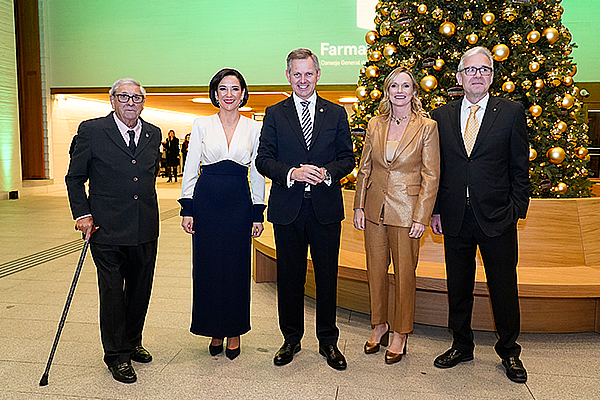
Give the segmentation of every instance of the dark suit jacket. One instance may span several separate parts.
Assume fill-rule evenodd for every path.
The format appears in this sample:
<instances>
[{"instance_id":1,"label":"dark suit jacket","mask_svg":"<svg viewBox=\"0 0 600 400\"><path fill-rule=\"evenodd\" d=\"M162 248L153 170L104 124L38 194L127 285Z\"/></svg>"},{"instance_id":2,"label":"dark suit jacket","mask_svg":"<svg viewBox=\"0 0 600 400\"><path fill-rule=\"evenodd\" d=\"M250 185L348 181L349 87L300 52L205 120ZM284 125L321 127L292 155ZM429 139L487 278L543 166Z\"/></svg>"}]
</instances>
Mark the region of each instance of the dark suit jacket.
<instances>
[{"instance_id":1,"label":"dark suit jacket","mask_svg":"<svg viewBox=\"0 0 600 400\"><path fill-rule=\"evenodd\" d=\"M444 235L458 236L462 223L466 205L466 188L468 186L472 210L481 228L486 235L492 237L499 236L513 226L519 218L525 218L529 202L528 143L526 120L522 104L505 99L491 96L471 155L467 156L460 128L460 117L461 99L434 110L431 114L432 118L438 122L441 158L441 177L434 213L440 213Z\"/></svg>"},{"instance_id":2,"label":"dark suit jacket","mask_svg":"<svg viewBox=\"0 0 600 400\"><path fill-rule=\"evenodd\" d=\"M330 173L332 180L331 187L323 183L311 187L312 202L317 219L322 224L340 222L344 217L343 202L339 180L351 172L355 164L346 112L342 107L317 96L313 133L310 150L307 149L294 103L292 97L267 108L263 124L256 163L258 171L273 181L270 194L267 215L269 221L276 224L286 225L292 223L298 215L302 204L305 184L298 182L287 188L287 173L293 167L298 167L302 164L310 164L325 168Z\"/></svg>"},{"instance_id":3,"label":"dark suit jacket","mask_svg":"<svg viewBox=\"0 0 600 400\"><path fill-rule=\"evenodd\" d=\"M159 167L161 133L159 128L142 120L142 132L134 155L132 155L118 129L111 112L108 116L84 121L79 126L67 174L65 178L73 217L77 218L84 215L91 214L99 230L92 235L90 241L94 243L112 245L136 245L158 239L159 230L159 219L155 182ZM85 192L85 181L89 181L89 195Z\"/></svg>"}]
</instances>

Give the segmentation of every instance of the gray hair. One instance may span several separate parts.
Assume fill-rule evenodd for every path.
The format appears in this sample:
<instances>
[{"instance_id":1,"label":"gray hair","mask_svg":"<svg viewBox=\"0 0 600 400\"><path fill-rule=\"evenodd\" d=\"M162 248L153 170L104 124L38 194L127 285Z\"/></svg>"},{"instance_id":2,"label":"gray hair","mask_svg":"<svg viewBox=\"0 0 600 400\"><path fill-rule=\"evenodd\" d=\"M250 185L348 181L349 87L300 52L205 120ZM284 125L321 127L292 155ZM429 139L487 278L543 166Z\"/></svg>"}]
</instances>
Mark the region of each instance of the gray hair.
<instances>
[{"instance_id":1,"label":"gray hair","mask_svg":"<svg viewBox=\"0 0 600 400\"><path fill-rule=\"evenodd\" d=\"M298 59L306 59L311 58L313 61L317 73L320 69L319 62L317 55L313 53L310 49L303 48L299 48L290 52L287 57L287 71L290 72L291 68L292 61Z\"/></svg>"},{"instance_id":2,"label":"gray hair","mask_svg":"<svg viewBox=\"0 0 600 400\"><path fill-rule=\"evenodd\" d=\"M141 92L145 97L146 93L146 90L142 87L140 83L135 80L131 78L123 78L114 82L109 92L111 96L115 95L119 87L126 84L132 84L139 87Z\"/></svg>"},{"instance_id":3,"label":"gray hair","mask_svg":"<svg viewBox=\"0 0 600 400\"><path fill-rule=\"evenodd\" d=\"M477 46L477 47L472 48L465 52L461 58L458 66L457 70L460 71L464 68L464 60L469 57L478 54L482 54L486 56L488 58L493 70L494 63L494 59L492 53L486 48L481 46Z\"/></svg>"}]
</instances>

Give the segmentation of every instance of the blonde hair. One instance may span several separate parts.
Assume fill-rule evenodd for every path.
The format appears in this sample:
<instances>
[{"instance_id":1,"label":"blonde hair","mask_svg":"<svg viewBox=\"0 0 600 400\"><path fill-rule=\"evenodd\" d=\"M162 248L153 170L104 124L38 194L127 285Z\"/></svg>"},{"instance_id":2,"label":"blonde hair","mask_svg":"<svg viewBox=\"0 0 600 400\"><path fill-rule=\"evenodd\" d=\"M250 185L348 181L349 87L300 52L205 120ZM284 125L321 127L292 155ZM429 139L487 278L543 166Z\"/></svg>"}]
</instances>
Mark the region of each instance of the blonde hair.
<instances>
[{"instance_id":1,"label":"blonde hair","mask_svg":"<svg viewBox=\"0 0 600 400\"><path fill-rule=\"evenodd\" d=\"M401 73L406 73L411 79L413 86L413 95L411 101L411 112L417 115L429 116L423 107L419 97L419 87L410 69L402 66L393 70L386 78L384 84L383 97L379 105L378 110L380 115L384 116L387 121L391 120L392 105L389 98L389 88L396 77Z\"/></svg>"}]
</instances>

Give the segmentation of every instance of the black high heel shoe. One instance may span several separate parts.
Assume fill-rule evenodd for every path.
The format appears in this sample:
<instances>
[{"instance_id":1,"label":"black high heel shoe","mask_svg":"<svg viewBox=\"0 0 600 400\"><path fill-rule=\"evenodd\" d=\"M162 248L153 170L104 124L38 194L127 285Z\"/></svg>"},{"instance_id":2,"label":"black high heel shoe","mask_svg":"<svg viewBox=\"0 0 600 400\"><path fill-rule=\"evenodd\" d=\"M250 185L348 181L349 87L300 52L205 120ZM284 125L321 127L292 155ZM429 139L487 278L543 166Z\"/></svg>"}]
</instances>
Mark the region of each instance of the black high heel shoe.
<instances>
[{"instance_id":1,"label":"black high heel shoe","mask_svg":"<svg viewBox=\"0 0 600 400\"><path fill-rule=\"evenodd\" d=\"M401 361L403 355L406 355L407 348L408 334L405 334L406 337L402 352L400 353L394 353L387 350L385 354L385 363L388 364L393 364L398 362Z\"/></svg>"},{"instance_id":2,"label":"black high heel shoe","mask_svg":"<svg viewBox=\"0 0 600 400\"><path fill-rule=\"evenodd\" d=\"M226 347L225 352L226 356L231 360L235 359L240 353L241 344L239 341L239 336L238 338L238 347L233 349L231 349L228 347ZM226 344L229 344L229 339L228 337L228 343Z\"/></svg>"},{"instance_id":3,"label":"black high heel shoe","mask_svg":"<svg viewBox=\"0 0 600 400\"><path fill-rule=\"evenodd\" d=\"M212 345L212 339L211 342L209 345L209 352L211 356L215 356L223 352L223 343L222 341L220 345Z\"/></svg>"},{"instance_id":4,"label":"black high heel shoe","mask_svg":"<svg viewBox=\"0 0 600 400\"><path fill-rule=\"evenodd\" d=\"M387 328L388 328L386 332L382 336L379 342L380 343L372 343L369 341L366 342L364 346L364 350L365 354L372 354L376 353L380 350L380 346L387 346L389 342L389 339L390 329L389 325L386 321Z\"/></svg>"}]
</instances>

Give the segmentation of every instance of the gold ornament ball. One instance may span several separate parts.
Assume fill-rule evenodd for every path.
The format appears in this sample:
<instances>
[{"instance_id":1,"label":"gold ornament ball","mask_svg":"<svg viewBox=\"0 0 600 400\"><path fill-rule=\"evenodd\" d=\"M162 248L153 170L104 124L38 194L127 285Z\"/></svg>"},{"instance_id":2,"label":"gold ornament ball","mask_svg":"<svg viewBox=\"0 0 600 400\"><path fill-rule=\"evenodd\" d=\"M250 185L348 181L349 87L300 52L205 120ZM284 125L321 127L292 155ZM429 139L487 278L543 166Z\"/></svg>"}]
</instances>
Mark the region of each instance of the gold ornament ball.
<instances>
[{"instance_id":1,"label":"gold ornament ball","mask_svg":"<svg viewBox=\"0 0 600 400\"><path fill-rule=\"evenodd\" d=\"M441 71L443 68L445 64L445 61L442 59L436 59L434 64L433 66L434 70L439 71Z\"/></svg>"},{"instance_id":2,"label":"gold ornament ball","mask_svg":"<svg viewBox=\"0 0 600 400\"><path fill-rule=\"evenodd\" d=\"M577 67L576 65L572 65L572 70L567 74L572 77L576 75L577 71Z\"/></svg>"},{"instance_id":3,"label":"gold ornament ball","mask_svg":"<svg viewBox=\"0 0 600 400\"><path fill-rule=\"evenodd\" d=\"M495 60L500 62L505 60L509 57L510 51L508 47L506 45L502 44L496 44L492 49L492 53Z\"/></svg>"},{"instance_id":4,"label":"gold ornament ball","mask_svg":"<svg viewBox=\"0 0 600 400\"><path fill-rule=\"evenodd\" d=\"M379 35L376 31L372 30L368 32L367 32L365 36L365 42L368 44L372 44L376 42L379 37Z\"/></svg>"},{"instance_id":5,"label":"gold ornament ball","mask_svg":"<svg viewBox=\"0 0 600 400\"><path fill-rule=\"evenodd\" d=\"M393 44L389 44L385 46L383 50L383 54L387 57L391 57L392 56L396 53L397 49L395 45Z\"/></svg>"},{"instance_id":6,"label":"gold ornament ball","mask_svg":"<svg viewBox=\"0 0 600 400\"><path fill-rule=\"evenodd\" d=\"M380 99L382 94L378 89L375 89L371 91L370 94L371 99L376 100Z\"/></svg>"},{"instance_id":7,"label":"gold ornament ball","mask_svg":"<svg viewBox=\"0 0 600 400\"><path fill-rule=\"evenodd\" d=\"M421 79L420 84L421 89L427 92L433 91L437 86L438 83L436 78L435 77L431 75L426 76Z\"/></svg>"},{"instance_id":8,"label":"gold ornament ball","mask_svg":"<svg viewBox=\"0 0 600 400\"><path fill-rule=\"evenodd\" d=\"M534 44L538 42L541 37L541 35L538 30L534 30L530 32L529 32L527 36L527 39L530 43Z\"/></svg>"},{"instance_id":9,"label":"gold ornament ball","mask_svg":"<svg viewBox=\"0 0 600 400\"><path fill-rule=\"evenodd\" d=\"M561 104L562 107L569 109L574 106L574 98L570 94L566 93L563 98Z\"/></svg>"},{"instance_id":10,"label":"gold ornament ball","mask_svg":"<svg viewBox=\"0 0 600 400\"><path fill-rule=\"evenodd\" d=\"M542 33L543 37L544 35L549 44L554 44L559 38L559 34L558 30L552 27L550 27L545 29Z\"/></svg>"},{"instance_id":11,"label":"gold ornament ball","mask_svg":"<svg viewBox=\"0 0 600 400\"><path fill-rule=\"evenodd\" d=\"M503 91L508 93L512 93L515 89L515 85L514 82L510 81L507 81L503 83L502 88Z\"/></svg>"},{"instance_id":12,"label":"gold ornament ball","mask_svg":"<svg viewBox=\"0 0 600 400\"><path fill-rule=\"evenodd\" d=\"M360 74L363 75L364 75L366 71L366 67L361 67L361 69L359 71Z\"/></svg>"},{"instance_id":13,"label":"gold ornament ball","mask_svg":"<svg viewBox=\"0 0 600 400\"><path fill-rule=\"evenodd\" d=\"M541 115L543 111L542 107L538 105L532 105L529 109L529 111L533 117L537 117Z\"/></svg>"},{"instance_id":14,"label":"gold ornament ball","mask_svg":"<svg viewBox=\"0 0 600 400\"><path fill-rule=\"evenodd\" d=\"M408 46L413 42L414 38L413 34L410 31L406 30L400 34L399 37L399 44L402 46Z\"/></svg>"},{"instance_id":15,"label":"gold ornament ball","mask_svg":"<svg viewBox=\"0 0 600 400\"><path fill-rule=\"evenodd\" d=\"M486 13L482 15L482 22L486 25L490 25L494 23L495 19L495 15L493 13L489 12Z\"/></svg>"},{"instance_id":16,"label":"gold ornament ball","mask_svg":"<svg viewBox=\"0 0 600 400\"><path fill-rule=\"evenodd\" d=\"M437 7L432 11L432 15L433 19L439 20L442 19L443 15L443 10L438 7Z\"/></svg>"},{"instance_id":17,"label":"gold ornament ball","mask_svg":"<svg viewBox=\"0 0 600 400\"><path fill-rule=\"evenodd\" d=\"M369 78L374 78L379 76L379 70L378 66L374 65L370 65L372 66L367 67L366 72L366 76L371 77Z\"/></svg>"},{"instance_id":18,"label":"gold ornament ball","mask_svg":"<svg viewBox=\"0 0 600 400\"><path fill-rule=\"evenodd\" d=\"M532 61L529 65L529 70L532 72L537 72L540 68L540 64L536 61Z\"/></svg>"},{"instance_id":19,"label":"gold ornament ball","mask_svg":"<svg viewBox=\"0 0 600 400\"><path fill-rule=\"evenodd\" d=\"M566 193L568 188L566 184L563 182L558 182L555 188L555 191L562 193Z\"/></svg>"},{"instance_id":20,"label":"gold ornament ball","mask_svg":"<svg viewBox=\"0 0 600 400\"><path fill-rule=\"evenodd\" d=\"M546 156L551 163L555 164L559 164L563 162L566 156L565 152L562 148L557 146L558 147L553 147L548 150L546 154Z\"/></svg>"},{"instance_id":21,"label":"gold ornament ball","mask_svg":"<svg viewBox=\"0 0 600 400\"><path fill-rule=\"evenodd\" d=\"M472 11L468 10L466 10L463 15L463 19L466 20L471 20L473 18L473 14Z\"/></svg>"},{"instance_id":22,"label":"gold ornament ball","mask_svg":"<svg viewBox=\"0 0 600 400\"><path fill-rule=\"evenodd\" d=\"M447 38L451 37L455 32L456 30L455 24L449 21L445 21L447 22L442 23L439 28L439 33L443 36Z\"/></svg>"},{"instance_id":23,"label":"gold ornament ball","mask_svg":"<svg viewBox=\"0 0 600 400\"><path fill-rule=\"evenodd\" d=\"M567 130L568 126L566 123L560 120L558 121L557 121L555 125L557 129L564 133Z\"/></svg>"},{"instance_id":24,"label":"gold ornament ball","mask_svg":"<svg viewBox=\"0 0 600 400\"><path fill-rule=\"evenodd\" d=\"M355 91L355 93L358 99L362 101L363 100L368 96L367 88L364 86L359 86Z\"/></svg>"},{"instance_id":25,"label":"gold ornament ball","mask_svg":"<svg viewBox=\"0 0 600 400\"><path fill-rule=\"evenodd\" d=\"M580 159L585 159L588 155L588 149L582 146L576 149L576 156Z\"/></svg>"},{"instance_id":26,"label":"gold ornament ball","mask_svg":"<svg viewBox=\"0 0 600 400\"><path fill-rule=\"evenodd\" d=\"M558 4L557 4L553 7L552 12L552 17L556 20L562 19L561 18L564 11L564 8Z\"/></svg>"},{"instance_id":27,"label":"gold ornament ball","mask_svg":"<svg viewBox=\"0 0 600 400\"><path fill-rule=\"evenodd\" d=\"M541 21L544 17L544 12L540 9L536 9L538 10L534 11L533 16L536 20Z\"/></svg>"},{"instance_id":28,"label":"gold ornament ball","mask_svg":"<svg viewBox=\"0 0 600 400\"><path fill-rule=\"evenodd\" d=\"M567 75L567 76L564 77L562 82L565 86L569 86L573 84L573 79L572 77Z\"/></svg>"},{"instance_id":29,"label":"gold ornament ball","mask_svg":"<svg viewBox=\"0 0 600 400\"><path fill-rule=\"evenodd\" d=\"M544 88L544 81L541 79L537 79L534 81L534 85L536 90L540 90Z\"/></svg>"},{"instance_id":30,"label":"gold ornament ball","mask_svg":"<svg viewBox=\"0 0 600 400\"><path fill-rule=\"evenodd\" d=\"M396 58L392 57L391 57L387 59L386 63L389 67L393 67L392 68L396 66L398 62Z\"/></svg>"},{"instance_id":31,"label":"gold ornament ball","mask_svg":"<svg viewBox=\"0 0 600 400\"><path fill-rule=\"evenodd\" d=\"M385 16L387 16L388 15L390 11L389 12L389 7L385 6L382 6L380 9L381 14Z\"/></svg>"},{"instance_id":32,"label":"gold ornament ball","mask_svg":"<svg viewBox=\"0 0 600 400\"><path fill-rule=\"evenodd\" d=\"M356 114L359 110L359 103L356 102L352 104L352 109Z\"/></svg>"},{"instance_id":33,"label":"gold ornament ball","mask_svg":"<svg viewBox=\"0 0 600 400\"><path fill-rule=\"evenodd\" d=\"M530 89L532 85L532 82L529 80L527 79L521 83L521 86L526 90Z\"/></svg>"},{"instance_id":34,"label":"gold ornament ball","mask_svg":"<svg viewBox=\"0 0 600 400\"><path fill-rule=\"evenodd\" d=\"M376 50L371 53L372 60L370 60L376 62L382 59L382 53L380 51Z\"/></svg>"},{"instance_id":35,"label":"gold ornament ball","mask_svg":"<svg viewBox=\"0 0 600 400\"><path fill-rule=\"evenodd\" d=\"M537 157L537 151L535 149L531 148L529 150L529 161L534 161Z\"/></svg>"},{"instance_id":36,"label":"gold ornament ball","mask_svg":"<svg viewBox=\"0 0 600 400\"><path fill-rule=\"evenodd\" d=\"M478 35L474 33L467 35L467 41L471 44L476 44L478 40Z\"/></svg>"},{"instance_id":37,"label":"gold ornament ball","mask_svg":"<svg viewBox=\"0 0 600 400\"><path fill-rule=\"evenodd\" d=\"M427 6L424 4L419 4L417 8L417 12L420 14L425 14L427 11Z\"/></svg>"},{"instance_id":38,"label":"gold ornament ball","mask_svg":"<svg viewBox=\"0 0 600 400\"><path fill-rule=\"evenodd\" d=\"M395 8L391 11L390 16L390 17L392 20L396 20L400 17L401 13L397 8Z\"/></svg>"}]
</instances>

